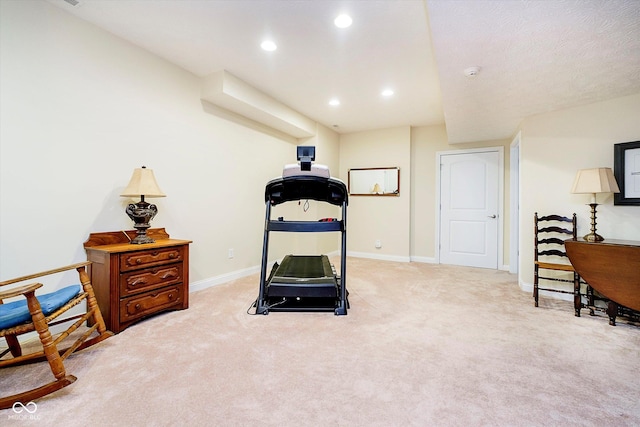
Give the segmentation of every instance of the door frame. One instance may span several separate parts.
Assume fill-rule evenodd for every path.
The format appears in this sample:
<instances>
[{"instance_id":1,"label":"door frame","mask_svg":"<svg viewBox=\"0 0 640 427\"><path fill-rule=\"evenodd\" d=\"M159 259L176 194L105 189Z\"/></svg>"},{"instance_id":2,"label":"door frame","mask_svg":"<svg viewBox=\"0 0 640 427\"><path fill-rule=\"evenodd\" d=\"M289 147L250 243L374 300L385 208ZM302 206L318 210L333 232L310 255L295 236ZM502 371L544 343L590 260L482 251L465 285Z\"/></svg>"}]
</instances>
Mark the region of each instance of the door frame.
<instances>
[{"instance_id":1,"label":"door frame","mask_svg":"<svg viewBox=\"0 0 640 427\"><path fill-rule=\"evenodd\" d=\"M509 211L510 215L510 228L509 235L510 239L509 262L509 272L515 274L519 274L520 269L519 264L519 233L520 229L519 218L520 195L519 186L520 164L520 149L521 133L518 132L511 143L509 160L510 166L510 197L509 201L510 207Z\"/></svg>"},{"instance_id":2,"label":"door frame","mask_svg":"<svg viewBox=\"0 0 640 427\"><path fill-rule=\"evenodd\" d=\"M498 173L498 226L497 230L498 246L497 262L498 270L505 270L504 261L504 244L503 240L504 230L504 147L502 146L492 147L441 151L436 152L436 167L435 218L435 229L435 262L440 265L440 255L441 237L440 233L441 227L441 189L442 157L450 155L468 154L492 152L497 152L499 156Z\"/></svg>"}]
</instances>

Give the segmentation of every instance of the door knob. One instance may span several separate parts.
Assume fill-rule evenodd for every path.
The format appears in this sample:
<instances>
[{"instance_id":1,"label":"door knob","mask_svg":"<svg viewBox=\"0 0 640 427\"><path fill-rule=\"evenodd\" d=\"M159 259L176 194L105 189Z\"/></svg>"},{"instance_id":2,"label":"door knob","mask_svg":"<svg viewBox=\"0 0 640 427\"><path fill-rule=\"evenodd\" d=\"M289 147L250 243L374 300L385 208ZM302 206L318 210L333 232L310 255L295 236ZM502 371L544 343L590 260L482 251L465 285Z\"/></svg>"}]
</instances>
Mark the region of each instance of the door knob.
<instances>
[{"instance_id":1,"label":"door knob","mask_svg":"<svg viewBox=\"0 0 640 427\"><path fill-rule=\"evenodd\" d=\"M490 218L495 219L496 217L496 215L494 214L487 217Z\"/></svg>"}]
</instances>

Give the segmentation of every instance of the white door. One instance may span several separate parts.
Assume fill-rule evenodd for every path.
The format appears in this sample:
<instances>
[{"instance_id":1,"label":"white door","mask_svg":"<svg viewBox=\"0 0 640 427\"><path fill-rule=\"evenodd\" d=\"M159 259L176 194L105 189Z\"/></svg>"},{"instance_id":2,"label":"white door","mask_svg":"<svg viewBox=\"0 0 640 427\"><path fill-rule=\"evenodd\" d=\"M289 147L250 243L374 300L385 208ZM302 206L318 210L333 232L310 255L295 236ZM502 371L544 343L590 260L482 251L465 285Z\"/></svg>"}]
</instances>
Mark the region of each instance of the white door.
<instances>
[{"instance_id":1,"label":"white door","mask_svg":"<svg viewBox=\"0 0 640 427\"><path fill-rule=\"evenodd\" d=\"M440 188L440 263L498 269L498 243L499 187L500 153L495 151L441 155Z\"/></svg>"}]
</instances>

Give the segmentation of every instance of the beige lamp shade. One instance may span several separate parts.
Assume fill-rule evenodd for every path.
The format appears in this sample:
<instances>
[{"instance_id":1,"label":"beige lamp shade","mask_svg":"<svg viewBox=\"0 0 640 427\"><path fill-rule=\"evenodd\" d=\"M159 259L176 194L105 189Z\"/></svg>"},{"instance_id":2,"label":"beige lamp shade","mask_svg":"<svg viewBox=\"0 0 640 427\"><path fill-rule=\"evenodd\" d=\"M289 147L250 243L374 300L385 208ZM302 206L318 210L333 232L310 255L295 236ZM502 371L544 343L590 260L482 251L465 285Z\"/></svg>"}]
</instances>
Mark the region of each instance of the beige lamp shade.
<instances>
[{"instance_id":1,"label":"beige lamp shade","mask_svg":"<svg viewBox=\"0 0 640 427\"><path fill-rule=\"evenodd\" d=\"M591 194L591 200L590 204L591 210L591 232L583 237L585 241L592 242L599 242L605 239L596 232L596 194L601 193L619 193L620 191L611 168L594 168L592 169L582 169L577 172L571 192L578 194Z\"/></svg>"},{"instance_id":2,"label":"beige lamp shade","mask_svg":"<svg viewBox=\"0 0 640 427\"><path fill-rule=\"evenodd\" d=\"M128 185L123 191L121 195L123 197L136 197L140 196L149 197L164 197L166 196L160 189L155 179L153 171L143 166L142 168L137 168L135 169Z\"/></svg>"},{"instance_id":3,"label":"beige lamp shade","mask_svg":"<svg viewBox=\"0 0 640 427\"><path fill-rule=\"evenodd\" d=\"M595 204L595 194L600 193L619 193L620 191L612 171L611 168L595 168L591 169L582 169L577 172L571 192L573 193L580 194L587 193L592 194L592 199Z\"/></svg>"}]
</instances>

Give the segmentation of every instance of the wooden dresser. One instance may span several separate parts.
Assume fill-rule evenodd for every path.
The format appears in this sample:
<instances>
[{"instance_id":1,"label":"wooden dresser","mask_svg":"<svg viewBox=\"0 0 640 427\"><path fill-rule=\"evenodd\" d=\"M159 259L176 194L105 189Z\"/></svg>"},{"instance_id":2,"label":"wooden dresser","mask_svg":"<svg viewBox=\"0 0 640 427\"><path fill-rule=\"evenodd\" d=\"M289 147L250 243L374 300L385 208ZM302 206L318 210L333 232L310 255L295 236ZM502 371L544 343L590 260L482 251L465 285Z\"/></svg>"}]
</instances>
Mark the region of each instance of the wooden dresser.
<instances>
[{"instance_id":1,"label":"wooden dresser","mask_svg":"<svg viewBox=\"0 0 640 427\"><path fill-rule=\"evenodd\" d=\"M115 333L119 333L130 325L147 317L165 311L187 309L189 294L189 245L192 241L171 239L163 228L148 229L147 234L154 239L154 243L137 245L128 243L137 235L135 230L114 232L92 233L84 244L88 260L92 262L89 268L90 275L98 303L108 329Z\"/></svg>"}]
</instances>

